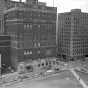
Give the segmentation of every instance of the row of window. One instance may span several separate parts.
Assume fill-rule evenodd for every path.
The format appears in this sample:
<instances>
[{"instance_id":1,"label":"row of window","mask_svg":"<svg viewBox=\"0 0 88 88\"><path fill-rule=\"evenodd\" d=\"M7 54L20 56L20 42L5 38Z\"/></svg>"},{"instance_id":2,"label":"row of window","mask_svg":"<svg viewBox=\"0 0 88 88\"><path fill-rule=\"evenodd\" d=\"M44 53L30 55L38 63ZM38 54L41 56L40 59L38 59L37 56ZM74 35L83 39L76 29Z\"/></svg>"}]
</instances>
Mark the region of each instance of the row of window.
<instances>
[{"instance_id":1,"label":"row of window","mask_svg":"<svg viewBox=\"0 0 88 88\"><path fill-rule=\"evenodd\" d=\"M86 49L84 48L80 48L78 49L73 49L73 52L77 52L84 51L88 51L86 47Z\"/></svg>"},{"instance_id":2,"label":"row of window","mask_svg":"<svg viewBox=\"0 0 88 88\"><path fill-rule=\"evenodd\" d=\"M73 45L78 45L76 44L80 45L81 43L81 45L86 46L88 43L88 42L84 42L80 41L82 42L74 42Z\"/></svg>"},{"instance_id":3,"label":"row of window","mask_svg":"<svg viewBox=\"0 0 88 88\"><path fill-rule=\"evenodd\" d=\"M83 48L88 47L88 45L82 45L78 46L73 46L73 48Z\"/></svg>"},{"instance_id":4,"label":"row of window","mask_svg":"<svg viewBox=\"0 0 88 88\"><path fill-rule=\"evenodd\" d=\"M86 52L82 51L78 52L77 51L72 53L74 54L72 55L76 55L83 54Z\"/></svg>"},{"instance_id":5,"label":"row of window","mask_svg":"<svg viewBox=\"0 0 88 88\"><path fill-rule=\"evenodd\" d=\"M85 39L83 38L79 38L75 37L77 38L72 40L78 42L79 41L84 42ZM87 42L87 39L86 40Z\"/></svg>"},{"instance_id":6,"label":"row of window","mask_svg":"<svg viewBox=\"0 0 88 88\"><path fill-rule=\"evenodd\" d=\"M38 41L36 40L43 41L47 41L52 40L52 41L56 39L55 35L54 37L52 37L48 35L44 36L46 35L43 36L43 35L40 37L37 36L33 37L35 36L25 37L23 39L25 42L30 41Z\"/></svg>"},{"instance_id":7,"label":"row of window","mask_svg":"<svg viewBox=\"0 0 88 88\"><path fill-rule=\"evenodd\" d=\"M30 18L32 17L28 18L23 18L25 19L21 18L17 19L15 17L13 18L8 19L7 17L6 22L8 22L21 21L21 22L25 21L32 22L47 22L47 21L51 23L56 23L56 19L54 20L47 18L49 19L42 18L44 19L36 18Z\"/></svg>"},{"instance_id":8,"label":"row of window","mask_svg":"<svg viewBox=\"0 0 88 88\"><path fill-rule=\"evenodd\" d=\"M88 14L87 13L83 13L80 11L81 12L76 11L78 12L72 12L64 13L57 15L60 17L67 17L68 15L68 18L65 19L69 20L69 15L71 16L73 13L73 16L86 17L88 17ZM76 18L73 19L76 20Z\"/></svg>"},{"instance_id":9,"label":"row of window","mask_svg":"<svg viewBox=\"0 0 88 88\"><path fill-rule=\"evenodd\" d=\"M34 12L41 14L39 13L46 14L57 14L52 10L53 11L41 10L29 9L22 8L24 9L20 8L19 7L19 11L22 12L24 11L30 13L28 12L34 13L36 13Z\"/></svg>"},{"instance_id":10,"label":"row of window","mask_svg":"<svg viewBox=\"0 0 88 88\"><path fill-rule=\"evenodd\" d=\"M45 49L45 55L51 55L51 48L47 49Z\"/></svg>"},{"instance_id":11,"label":"row of window","mask_svg":"<svg viewBox=\"0 0 88 88\"><path fill-rule=\"evenodd\" d=\"M54 28L55 26L56 28L56 24L38 24L26 23L28 24L24 24L24 29L33 29L33 27L36 27L36 30L38 28L39 30L42 26L43 28L44 29L48 29L46 30L50 29L50 30Z\"/></svg>"},{"instance_id":12,"label":"row of window","mask_svg":"<svg viewBox=\"0 0 88 88\"><path fill-rule=\"evenodd\" d=\"M79 34L81 35L74 35L74 38L81 38L79 39L83 38L82 39L88 38L88 36L87 35L83 35Z\"/></svg>"},{"instance_id":13,"label":"row of window","mask_svg":"<svg viewBox=\"0 0 88 88\"><path fill-rule=\"evenodd\" d=\"M24 50L24 55L32 55L33 53L33 51L31 50ZM45 48L45 56L50 55L51 55L51 48L47 48L46 50ZM37 53L38 54L40 54L40 48Z\"/></svg>"},{"instance_id":14,"label":"row of window","mask_svg":"<svg viewBox=\"0 0 88 88\"><path fill-rule=\"evenodd\" d=\"M19 47L18 46L18 42L16 41L12 41L11 44L12 47L18 48L25 48L36 47L45 46L49 46L56 45L56 42L50 43L52 42L43 42L40 44L41 43L36 43L30 42L32 43L28 42L30 43L26 42L24 42L24 43L20 41L19 43Z\"/></svg>"},{"instance_id":15,"label":"row of window","mask_svg":"<svg viewBox=\"0 0 88 88\"><path fill-rule=\"evenodd\" d=\"M85 30L87 33L87 28L84 28L80 27L78 28L74 28L74 32L77 32L75 31L80 32L84 32L85 34Z\"/></svg>"},{"instance_id":16,"label":"row of window","mask_svg":"<svg viewBox=\"0 0 88 88\"><path fill-rule=\"evenodd\" d=\"M48 15L50 14L46 14L42 13L44 14L38 13L32 13L31 11L30 15L28 12L25 12L25 15L23 12L19 12L21 13L17 13L21 16L28 17L34 16L32 17L42 17L40 18L46 17L47 19L47 17L52 19L54 16L57 16L53 14ZM15 14L12 15L15 16ZM7 17L9 17L8 14ZM11 15L11 14L10 13L10 15Z\"/></svg>"},{"instance_id":17,"label":"row of window","mask_svg":"<svg viewBox=\"0 0 88 88\"><path fill-rule=\"evenodd\" d=\"M50 30L54 29L53 30L56 28L56 24L40 24L34 23L36 24L32 23L28 23L22 24L24 23L19 23L15 24L16 23L12 24L7 24L6 29L15 29L17 24L19 24L19 27L22 26L24 27L24 30L29 29L27 30L31 29L29 30L34 29L35 29L36 26L36 29L42 29L42 27L45 31L45 29ZM25 26L23 26L23 25L24 25Z\"/></svg>"}]
</instances>

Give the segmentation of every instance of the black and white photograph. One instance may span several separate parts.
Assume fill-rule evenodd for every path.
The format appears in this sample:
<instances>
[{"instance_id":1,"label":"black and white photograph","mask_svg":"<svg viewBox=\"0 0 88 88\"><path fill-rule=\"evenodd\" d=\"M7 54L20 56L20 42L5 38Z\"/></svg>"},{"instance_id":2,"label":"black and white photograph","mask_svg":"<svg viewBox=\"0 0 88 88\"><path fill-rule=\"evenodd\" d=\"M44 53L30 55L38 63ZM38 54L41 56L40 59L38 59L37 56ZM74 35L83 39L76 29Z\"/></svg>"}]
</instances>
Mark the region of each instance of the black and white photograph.
<instances>
[{"instance_id":1,"label":"black and white photograph","mask_svg":"<svg viewBox=\"0 0 88 88\"><path fill-rule=\"evenodd\" d=\"M88 88L88 0L0 0L0 88Z\"/></svg>"}]
</instances>

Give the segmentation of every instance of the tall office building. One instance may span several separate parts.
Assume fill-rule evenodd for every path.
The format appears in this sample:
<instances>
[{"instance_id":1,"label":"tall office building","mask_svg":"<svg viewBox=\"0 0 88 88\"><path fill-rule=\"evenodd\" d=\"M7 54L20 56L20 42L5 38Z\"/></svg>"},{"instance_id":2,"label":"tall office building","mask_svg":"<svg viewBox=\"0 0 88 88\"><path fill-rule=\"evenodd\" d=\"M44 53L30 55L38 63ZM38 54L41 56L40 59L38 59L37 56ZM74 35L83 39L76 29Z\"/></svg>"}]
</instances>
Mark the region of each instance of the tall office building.
<instances>
[{"instance_id":1,"label":"tall office building","mask_svg":"<svg viewBox=\"0 0 88 88\"><path fill-rule=\"evenodd\" d=\"M71 59L75 58L79 58L79 59L87 56L88 54L88 13L81 12L81 9L75 9L71 10L71 12L63 13L58 14L58 40L57 38L58 46L58 56L62 55L64 59L69 59L67 58Z\"/></svg>"},{"instance_id":2,"label":"tall office building","mask_svg":"<svg viewBox=\"0 0 88 88\"><path fill-rule=\"evenodd\" d=\"M0 0L0 34L3 34L4 32L4 13L5 1L4 0Z\"/></svg>"},{"instance_id":3,"label":"tall office building","mask_svg":"<svg viewBox=\"0 0 88 88\"><path fill-rule=\"evenodd\" d=\"M44 6L32 5L20 2L19 2L15 4L17 5L13 5L7 8L7 10L5 16L6 21L5 22L6 25L5 26L7 35L10 35L11 37L11 63L13 68L17 69L17 64L20 62L24 62L22 61L28 62L41 59L50 58L56 57L56 24L57 8L55 7L50 7Z\"/></svg>"}]
</instances>

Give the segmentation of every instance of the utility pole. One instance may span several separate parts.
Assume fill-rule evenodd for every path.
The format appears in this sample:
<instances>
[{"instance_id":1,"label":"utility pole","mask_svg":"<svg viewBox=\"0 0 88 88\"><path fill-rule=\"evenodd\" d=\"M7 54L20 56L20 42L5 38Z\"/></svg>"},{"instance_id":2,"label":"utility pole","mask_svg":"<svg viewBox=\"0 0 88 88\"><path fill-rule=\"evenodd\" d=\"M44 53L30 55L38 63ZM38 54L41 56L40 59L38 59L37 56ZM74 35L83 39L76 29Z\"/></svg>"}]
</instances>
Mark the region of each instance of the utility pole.
<instances>
[{"instance_id":1,"label":"utility pole","mask_svg":"<svg viewBox=\"0 0 88 88\"><path fill-rule=\"evenodd\" d=\"M54 6L54 0L53 1L53 8Z\"/></svg>"},{"instance_id":2,"label":"utility pole","mask_svg":"<svg viewBox=\"0 0 88 88\"><path fill-rule=\"evenodd\" d=\"M1 70L2 66L1 63L2 65L1 60L1 53L0 56L0 76L1 74Z\"/></svg>"},{"instance_id":3,"label":"utility pole","mask_svg":"<svg viewBox=\"0 0 88 88\"><path fill-rule=\"evenodd\" d=\"M69 56L66 56L68 61L68 71L69 69Z\"/></svg>"}]
</instances>

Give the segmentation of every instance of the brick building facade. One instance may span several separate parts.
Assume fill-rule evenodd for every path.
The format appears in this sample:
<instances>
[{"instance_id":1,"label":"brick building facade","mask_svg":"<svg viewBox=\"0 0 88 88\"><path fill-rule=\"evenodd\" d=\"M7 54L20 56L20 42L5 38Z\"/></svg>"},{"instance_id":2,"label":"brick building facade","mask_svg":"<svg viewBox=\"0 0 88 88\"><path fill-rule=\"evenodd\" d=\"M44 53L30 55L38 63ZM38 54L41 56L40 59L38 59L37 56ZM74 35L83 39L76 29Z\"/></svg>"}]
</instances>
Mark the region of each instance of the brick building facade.
<instances>
[{"instance_id":1,"label":"brick building facade","mask_svg":"<svg viewBox=\"0 0 88 88\"><path fill-rule=\"evenodd\" d=\"M65 57L69 57L69 59L77 58L79 58L80 59L86 57L84 56L88 56L88 13L81 12L81 9L74 9L72 10L70 11L72 12L62 13L58 14L58 40L57 38L58 46L58 55L62 55L64 59L68 59L68 58Z\"/></svg>"},{"instance_id":2,"label":"brick building facade","mask_svg":"<svg viewBox=\"0 0 88 88\"><path fill-rule=\"evenodd\" d=\"M4 10L5 4L5 0L0 0L0 35L3 34L4 34Z\"/></svg>"},{"instance_id":3,"label":"brick building facade","mask_svg":"<svg viewBox=\"0 0 88 88\"><path fill-rule=\"evenodd\" d=\"M0 35L0 47L1 61L1 68L9 68L7 67L11 66L11 49L10 40L10 36L6 35Z\"/></svg>"},{"instance_id":4,"label":"brick building facade","mask_svg":"<svg viewBox=\"0 0 88 88\"><path fill-rule=\"evenodd\" d=\"M27 61L31 62L30 61L41 59L56 57L56 24L57 8L55 7L40 6L36 5L30 5L26 3L20 2L15 3L14 1L15 4L8 7L6 12L5 13L5 26L7 35L10 35L11 37L11 63L13 68L17 69L17 64L20 62Z\"/></svg>"}]
</instances>

